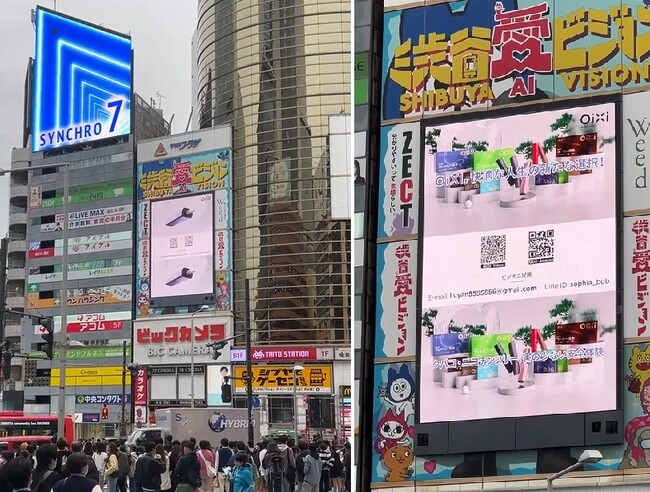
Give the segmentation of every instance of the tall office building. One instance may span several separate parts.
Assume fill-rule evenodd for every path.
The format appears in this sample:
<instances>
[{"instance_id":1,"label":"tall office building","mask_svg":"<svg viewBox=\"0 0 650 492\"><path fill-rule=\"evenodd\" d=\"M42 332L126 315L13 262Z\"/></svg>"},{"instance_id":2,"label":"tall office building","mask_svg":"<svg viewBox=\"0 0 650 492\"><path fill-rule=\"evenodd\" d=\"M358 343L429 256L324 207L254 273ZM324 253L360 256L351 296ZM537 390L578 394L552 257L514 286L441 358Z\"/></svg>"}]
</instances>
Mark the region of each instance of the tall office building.
<instances>
[{"instance_id":1,"label":"tall office building","mask_svg":"<svg viewBox=\"0 0 650 492\"><path fill-rule=\"evenodd\" d=\"M83 359L82 366L97 373L84 377L73 373L81 368L69 368L71 387L67 393L66 410L68 414L98 414L104 403L117 404L121 394L123 341L130 361L131 337L133 266L133 207L134 139L169 134L169 126L161 113L134 93L135 131L121 142L106 146L88 145L89 149L51 155L31 152L29 137L24 143L28 148L17 148L12 151L8 257L7 308L34 316L53 317L55 331L60 330L60 307L62 270L63 222L63 168L53 165L69 162L70 200L68 218L68 331L74 339L84 344L83 348L72 348L67 357ZM49 413L57 408L57 362L14 357L11 377L6 389L24 392L24 411L34 413ZM5 337L27 354L33 353L42 347L41 329L37 322L13 312L5 317ZM85 435L113 432L112 424L120 421L119 407L111 407L108 430L84 429ZM31 166L46 166L53 163L51 168L29 170ZM17 399L14 408L22 408ZM92 400L78 400L88 395Z\"/></svg>"},{"instance_id":2,"label":"tall office building","mask_svg":"<svg viewBox=\"0 0 650 492\"><path fill-rule=\"evenodd\" d=\"M333 168L329 126L331 116L350 113L350 4L342 1L276 0L232 2L217 0L200 0L194 51L198 68L194 80L196 120L201 129L228 123L233 129L233 240L235 332L243 330L245 315L245 278L251 282L251 316L256 346L290 346L320 353L313 360L320 363L328 388L319 392L330 399L327 403L313 398L312 404L299 402L299 430L341 429L340 398L350 387L349 351L335 349L350 345L350 314L348 261L350 230L350 218L337 213L332 187ZM269 396L269 419L275 418L279 427L293 418L291 397ZM303 363L307 359L291 355L274 359L285 364Z\"/></svg>"}]
</instances>

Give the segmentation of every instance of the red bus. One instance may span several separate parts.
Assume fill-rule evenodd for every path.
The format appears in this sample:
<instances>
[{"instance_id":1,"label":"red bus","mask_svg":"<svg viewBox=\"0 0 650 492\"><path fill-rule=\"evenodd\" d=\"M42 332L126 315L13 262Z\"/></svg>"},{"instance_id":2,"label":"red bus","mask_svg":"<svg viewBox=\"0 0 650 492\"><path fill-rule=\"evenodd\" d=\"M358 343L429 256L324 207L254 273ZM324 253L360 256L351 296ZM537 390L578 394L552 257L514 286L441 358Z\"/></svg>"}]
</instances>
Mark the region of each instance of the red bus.
<instances>
[{"instance_id":1,"label":"red bus","mask_svg":"<svg viewBox=\"0 0 650 492\"><path fill-rule=\"evenodd\" d=\"M19 448L20 444L24 442L34 442L38 444L51 442L52 437L57 434L58 418L56 415L32 414L26 415L21 411L0 411L0 442L7 442L10 450ZM64 437L70 444L74 439L74 426L71 416L66 416L64 422Z\"/></svg>"}]
</instances>

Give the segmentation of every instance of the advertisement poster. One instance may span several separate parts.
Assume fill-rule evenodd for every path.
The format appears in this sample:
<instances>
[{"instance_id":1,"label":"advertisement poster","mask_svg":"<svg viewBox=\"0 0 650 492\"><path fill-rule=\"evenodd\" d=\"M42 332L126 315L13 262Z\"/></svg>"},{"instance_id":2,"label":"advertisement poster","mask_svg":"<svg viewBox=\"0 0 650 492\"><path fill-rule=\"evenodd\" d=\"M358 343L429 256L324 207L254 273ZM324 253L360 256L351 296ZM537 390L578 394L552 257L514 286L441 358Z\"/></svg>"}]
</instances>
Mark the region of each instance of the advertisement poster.
<instances>
[{"instance_id":1,"label":"advertisement poster","mask_svg":"<svg viewBox=\"0 0 650 492\"><path fill-rule=\"evenodd\" d=\"M417 240L403 242L383 243L377 245L377 270L378 274L377 285L377 323L375 347L375 358L412 357L416 355L416 283L418 263L417 248Z\"/></svg>"},{"instance_id":2,"label":"advertisement poster","mask_svg":"<svg viewBox=\"0 0 650 492\"><path fill-rule=\"evenodd\" d=\"M83 367L79 368L71 367L66 368L65 377L65 387L80 386L121 386L123 366L106 366L104 367ZM59 387L60 368L51 368L50 387ZM131 383L131 375L127 370L126 377L127 388Z\"/></svg>"},{"instance_id":3,"label":"advertisement poster","mask_svg":"<svg viewBox=\"0 0 650 492\"><path fill-rule=\"evenodd\" d=\"M85 185L73 186L69 188L69 204L83 203L101 200L115 199L121 197L130 197L133 193L133 184L132 179L128 178L120 178L122 179ZM56 190L56 196L53 198L41 199L41 208L48 208L63 205L63 201L64 189Z\"/></svg>"},{"instance_id":4,"label":"advertisement poster","mask_svg":"<svg viewBox=\"0 0 650 492\"><path fill-rule=\"evenodd\" d=\"M132 258L118 258L120 259L90 261L79 263L71 263L69 266L68 279L71 280L117 276L130 276L132 273ZM28 283L58 282L62 280L62 265L58 264L54 266L54 272L50 273L39 273L44 267L31 267L28 279ZM51 270L51 265L47 267Z\"/></svg>"},{"instance_id":5,"label":"advertisement poster","mask_svg":"<svg viewBox=\"0 0 650 492\"><path fill-rule=\"evenodd\" d=\"M624 238L623 242L624 256L624 338L650 337L650 321L649 310L650 306L648 274L650 273L650 217L646 216L626 217L624 221Z\"/></svg>"},{"instance_id":6,"label":"advertisement poster","mask_svg":"<svg viewBox=\"0 0 650 492\"><path fill-rule=\"evenodd\" d=\"M416 234L418 230L420 154L420 123L410 123L391 126L385 126L381 128L381 133L379 193L378 227L377 234L378 238L403 236Z\"/></svg>"},{"instance_id":7,"label":"advertisement poster","mask_svg":"<svg viewBox=\"0 0 650 492\"><path fill-rule=\"evenodd\" d=\"M193 193L231 187L231 155L229 149L220 149L197 154L142 163L138 163L137 194L137 200L161 198L178 194Z\"/></svg>"},{"instance_id":8,"label":"advertisement poster","mask_svg":"<svg viewBox=\"0 0 650 492\"><path fill-rule=\"evenodd\" d=\"M382 83L382 121L414 116L481 108L523 102L644 88L650 83L648 57L650 46L645 37L650 31L647 6L642 0L633 0L624 5L614 0L596 0L584 5L558 0L542 2L529 0L496 0L474 1L462 0L387 12L384 16ZM387 6L402 4L401 0L391 0Z\"/></svg>"},{"instance_id":9,"label":"advertisement poster","mask_svg":"<svg viewBox=\"0 0 650 492\"><path fill-rule=\"evenodd\" d=\"M33 82L33 122L32 151L36 152L125 135L131 133L132 45L130 36L118 34L38 6L33 21L36 31L36 46Z\"/></svg>"},{"instance_id":10,"label":"advertisement poster","mask_svg":"<svg viewBox=\"0 0 650 492\"><path fill-rule=\"evenodd\" d=\"M111 286L74 289L68 289L68 306L90 306L100 304L107 304L131 302L131 285L129 284ZM26 298L29 305L36 309L57 307L61 305L60 291L54 291L57 297L41 298L42 292L32 293L28 285L28 293Z\"/></svg>"},{"instance_id":11,"label":"advertisement poster","mask_svg":"<svg viewBox=\"0 0 650 492\"><path fill-rule=\"evenodd\" d=\"M624 410L627 423L625 429L625 447L619 469L644 468L650 468L650 344L646 343L638 344L624 345L623 357L625 380L623 387Z\"/></svg>"},{"instance_id":12,"label":"advertisement poster","mask_svg":"<svg viewBox=\"0 0 650 492\"><path fill-rule=\"evenodd\" d=\"M207 366L207 393L206 397L208 406L224 406L228 407L232 406L232 398L233 392L232 385L233 379L224 379L232 377L231 367L228 365L215 365L211 366Z\"/></svg>"},{"instance_id":13,"label":"advertisement poster","mask_svg":"<svg viewBox=\"0 0 650 492\"><path fill-rule=\"evenodd\" d=\"M151 202L151 298L178 297L197 294L212 294L215 288L213 268L214 258L214 205L212 193L204 193Z\"/></svg>"},{"instance_id":14,"label":"advertisement poster","mask_svg":"<svg viewBox=\"0 0 650 492\"><path fill-rule=\"evenodd\" d=\"M420 406L421 422L452 421L612 410L616 408L616 212L615 105L610 104L512 116L426 128L422 298L420 390L440 403Z\"/></svg>"},{"instance_id":15,"label":"advertisement poster","mask_svg":"<svg viewBox=\"0 0 650 492\"><path fill-rule=\"evenodd\" d=\"M269 365L265 366L254 365L252 369L253 373L253 391L258 394L277 393L292 393L294 386L294 372L292 366ZM322 394L331 394L333 389L332 365L308 365L302 370L296 372L296 389L299 393ZM232 367L235 380L235 388L237 393L246 393L246 384L243 378L246 374L246 367L237 365Z\"/></svg>"},{"instance_id":16,"label":"advertisement poster","mask_svg":"<svg viewBox=\"0 0 650 492\"><path fill-rule=\"evenodd\" d=\"M42 185L35 185L30 187L30 197L29 204L30 210L35 210L41 208L42 192Z\"/></svg>"},{"instance_id":17,"label":"advertisement poster","mask_svg":"<svg viewBox=\"0 0 650 492\"><path fill-rule=\"evenodd\" d=\"M120 325L119 329L131 320L131 311L120 311L118 312L104 312L77 314L67 315L67 331L72 331L80 333L87 331L103 331L115 325ZM61 332L61 316L53 316L53 332L56 334ZM46 332L42 325L34 324L34 334L42 334Z\"/></svg>"},{"instance_id":18,"label":"advertisement poster","mask_svg":"<svg viewBox=\"0 0 650 492\"><path fill-rule=\"evenodd\" d=\"M623 132L623 158L624 167L623 178L623 204L625 214L650 214L650 176L648 176L648 168L650 161L650 94L644 92L635 94L628 94L623 96L623 120L622 124Z\"/></svg>"},{"instance_id":19,"label":"advertisement poster","mask_svg":"<svg viewBox=\"0 0 650 492\"><path fill-rule=\"evenodd\" d=\"M133 205L122 205L119 206L73 212L69 213L68 229L75 229L105 225L109 225L130 222L133 220ZM57 214L52 222L41 224L40 228L41 232L49 232L62 231L64 228L64 218L63 214Z\"/></svg>"},{"instance_id":20,"label":"advertisement poster","mask_svg":"<svg viewBox=\"0 0 650 492\"><path fill-rule=\"evenodd\" d=\"M375 366L374 382L376 383L373 402L373 453L372 482L400 482L415 480L415 456L413 450L413 444L415 417L414 410L416 390L413 362L405 364L379 364Z\"/></svg>"}]
</instances>

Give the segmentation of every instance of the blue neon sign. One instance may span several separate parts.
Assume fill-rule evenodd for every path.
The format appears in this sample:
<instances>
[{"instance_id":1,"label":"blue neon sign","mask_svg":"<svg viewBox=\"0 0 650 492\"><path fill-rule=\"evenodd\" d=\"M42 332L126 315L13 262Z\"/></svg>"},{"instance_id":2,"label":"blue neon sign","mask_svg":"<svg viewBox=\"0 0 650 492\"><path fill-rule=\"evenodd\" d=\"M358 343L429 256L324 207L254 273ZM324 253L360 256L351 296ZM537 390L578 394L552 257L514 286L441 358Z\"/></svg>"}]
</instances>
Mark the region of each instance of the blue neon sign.
<instances>
[{"instance_id":1,"label":"blue neon sign","mask_svg":"<svg viewBox=\"0 0 650 492\"><path fill-rule=\"evenodd\" d=\"M132 59L130 38L79 21L38 6L36 14L36 42L33 91L33 119L32 150L35 152L129 134L131 130Z\"/></svg>"}]
</instances>

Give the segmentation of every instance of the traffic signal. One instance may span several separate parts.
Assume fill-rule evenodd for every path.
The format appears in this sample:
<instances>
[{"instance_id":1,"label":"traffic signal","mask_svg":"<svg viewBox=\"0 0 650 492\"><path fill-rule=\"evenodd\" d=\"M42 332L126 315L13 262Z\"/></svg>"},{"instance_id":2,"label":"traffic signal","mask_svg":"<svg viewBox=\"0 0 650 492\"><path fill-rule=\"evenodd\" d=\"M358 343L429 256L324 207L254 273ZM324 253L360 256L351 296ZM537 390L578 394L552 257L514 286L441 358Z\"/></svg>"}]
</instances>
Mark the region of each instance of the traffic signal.
<instances>
[{"instance_id":1,"label":"traffic signal","mask_svg":"<svg viewBox=\"0 0 650 492\"><path fill-rule=\"evenodd\" d=\"M213 342L212 347L212 359L217 361L222 354L220 350L224 349L228 342L220 341L222 342Z\"/></svg>"},{"instance_id":2,"label":"traffic signal","mask_svg":"<svg viewBox=\"0 0 650 492\"><path fill-rule=\"evenodd\" d=\"M45 345L43 347L43 351L50 360L54 359L53 358L54 352L54 335L53 322L52 318L40 318L39 321L43 328L44 334L43 332L42 338L45 342Z\"/></svg>"},{"instance_id":3,"label":"traffic signal","mask_svg":"<svg viewBox=\"0 0 650 492\"><path fill-rule=\"evenodd\" d=\"M6 380L10 378L11 370L11 363L13 355L11 351L11 345L9 341L6 341L4 348L2 352L2 377Z\"/></svg>"},{"instance_id":4,"label":"traffic signal","mask_svg":"<svg viewBox=\"0 0 650 492\"><path fill-rule=\"evenodd\" d=\"M101 412L101 416L102 420L108 420L109 416L109 410L106 404L105 404L102 409Z\"/></svg>"}]
</instances>

